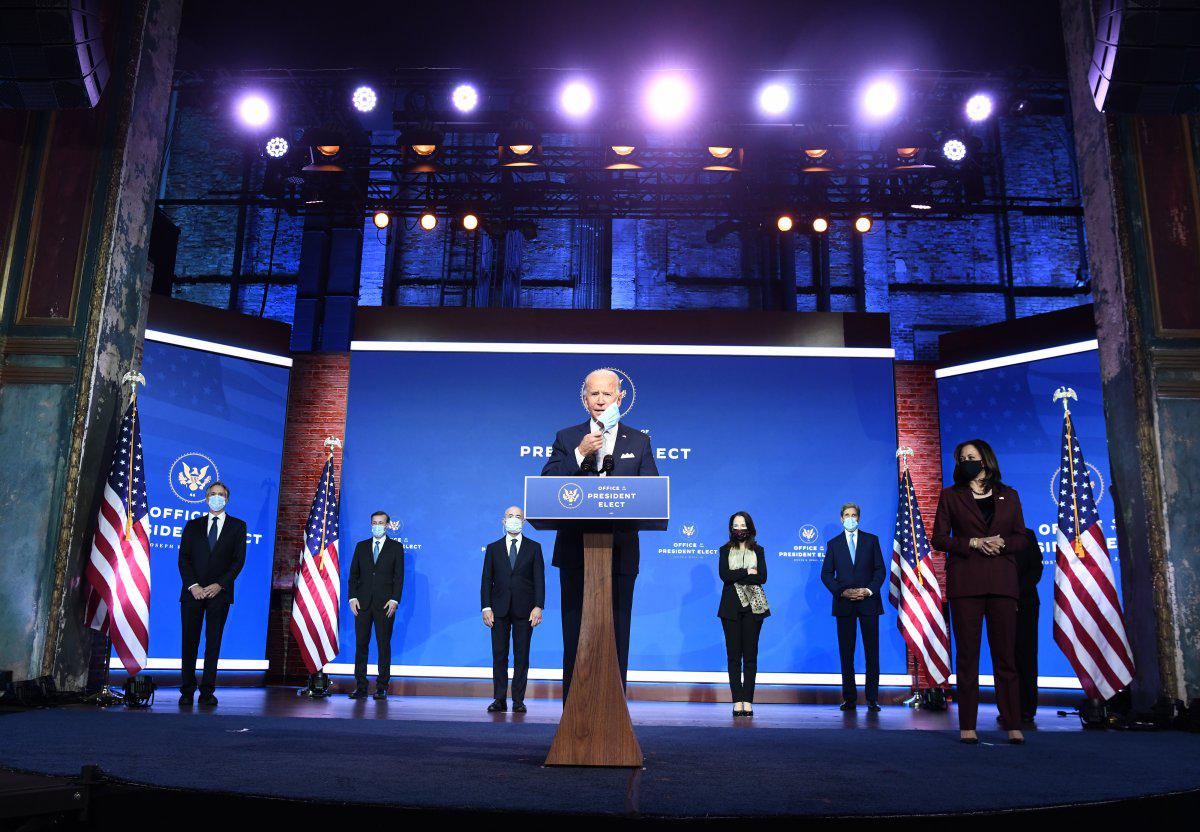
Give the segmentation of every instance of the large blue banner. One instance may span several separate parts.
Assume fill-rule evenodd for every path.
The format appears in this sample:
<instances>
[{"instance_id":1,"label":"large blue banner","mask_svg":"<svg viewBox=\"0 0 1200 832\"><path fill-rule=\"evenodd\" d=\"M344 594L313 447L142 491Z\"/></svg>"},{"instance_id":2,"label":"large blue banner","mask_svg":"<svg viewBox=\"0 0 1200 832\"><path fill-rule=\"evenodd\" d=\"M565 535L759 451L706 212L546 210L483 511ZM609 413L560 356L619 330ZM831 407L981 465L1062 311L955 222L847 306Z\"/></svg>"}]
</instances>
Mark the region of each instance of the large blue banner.
<instances>
[{"instance_id":1,"label":"large blue banner","mask_svg":"<svg viewBox=\"0 0 1200 832\"><path fill-rule=\"evenodd\" d=\"M246 566L237 580L236 600L228 617L221 648L222 666L238 669L266 668L265 647L289 372L288 368L147 340L142 369L148 383L138 398L150 514L151 581L149 668L178 668L181 648L180 599L181 583L177 562L179 540L186 521L204 512L205 488L219 479L230 487L229 514L246 520L248 531Z\"/></svg>"},{"instance_id":2,"label":"large blue banner","mask_svg":"<svg viewBox=\"0 0 1200 832\"><path fill-rule=\"evenodd\" d=\"M1053 639L1053 585L1055 570L1055 538L1057 531L1057 497L1063 418L1063 406L1052 401L1053 392L1062 385L1074 388L1080 400L1071 403L1072 420L1093 481L1096 500L1119 588L1120 584L1113 504L1109 491L1110 479L1098 353L1092 350L949 376L938 379L943 474L950 486L955 444L969 438L980 438L990 443L995 450L1004 480L1020 493L1026 525L1035 531L1043 553L1044 573L1038 589L1041 602L1039 625L1039 676L1074 680L1074 672ZM991 673L990 655L985 648L980 672ZM927 516L933 518L933 507L927 507Z\"/></svg>"},{"instance_id":3,"label":"large blue banner","mask_svg":"<svg viewBox=\"0 0 1200 832\"><path fill-rule=\"evenodd\" d=\"M417 672L488 676L491 644L480 615L479 590L484 546L502 535L501 518L507 506L521 504L524 476L540 473L557 429L585 421L579 388L588 370L615 367L625 379L627 424L650 433L660 474L670 476L670 531L641 533L641 573L636 585L630 666L634 679L665 672L696 672L722 679L726 660L718 607L717 549L727 538L727 519L737 509L751 512L768 559L767 595L773 612L761 636L759 674L837 674L839 665L831 598L819 577L825 541L840 532L839 509L846 500L862 504L864 529L879 534L885 554L890 552L896 496L896 431L892 365L889 358L642 354L532 354L508 352L398 352L359 350L352 354L341 517L345 573L354 541L367 538L371 511L387 510L406 549L406 577L394 638L393 664ZM542 544L547 566L547 622L534 633L530 666L553 672L561 668L558 573L550 564L554 533L526 530ZM882 666L885 673L904 674L904 650L890 606L883 627ZM354 629L343 590L339 670L354 660ZM767 675L763 681L822 681Z\"/></svg>"}]
</instances>

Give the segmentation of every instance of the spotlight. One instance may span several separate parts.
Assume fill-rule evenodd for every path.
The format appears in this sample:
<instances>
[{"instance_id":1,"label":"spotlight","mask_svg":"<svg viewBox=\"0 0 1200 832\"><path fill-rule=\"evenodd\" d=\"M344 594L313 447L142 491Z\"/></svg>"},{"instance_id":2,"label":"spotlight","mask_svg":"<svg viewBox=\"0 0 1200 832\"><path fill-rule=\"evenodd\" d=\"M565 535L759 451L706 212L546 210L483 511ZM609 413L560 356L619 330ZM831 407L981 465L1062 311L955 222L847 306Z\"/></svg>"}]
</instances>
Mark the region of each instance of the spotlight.
<instances>
[{"instance_id":1,"label":"spotlight","mask_svg":"<svg viewBox=\"0 0 1200 832\"><path fill-rule=\"evenodd\" d=\"M945 141L942 146L942 153L945 158L952 162L960 162L966 158L967 150L965 143L960 139L956 138L952 138Z\"/></svg>"},{"instance_id":2,"label":"spotlight","mask_svg":"<svg viewBox=\"0 0 1200 832\"><path fill-rule=\"evenodd\" d=\"M828 231L829 223L826 218L818 216L813 219L812 224L812 229L815 233L822 234Z\"/></svg>"},{"instance_id":3,"label":"spotlight","mask_svg":"<svg viewBox=\"0 0 1200 832\"><path fill-rule=\"evenodd\" d=\"M718 127L706 143L706 150L708 155L703 166L703 170L723 172L737 172L741 170L744 153L743 148L730 136L725 128Z\"/></svg>"},{"instance_id":4,"label":"spotlight","mask_svg":"<svg viewBox=\"0 0 1200 832\"><path fill-rule=\"evenodd\" d=\"M969 120L975 122L984 121L992 114L993 108L993 102L990 96L982 93L977 93L969 98L965 106L965 113Z\"/></svg>"},{"instance_id":5,"label":"spotlight","mask_svg":"<svg viewBox=\"0 0 1200 832\"><path fill-rule=\"evenodd\" d=\"M352 103L355 109L364 113L370 112L375 109L377 102L377 96L375 91L369 86L361 86L354 90L352 97Z\"/></svg>"},{"instance_id":6,"label":"spotlight","mask_svg":"<svg viewBox=\"0 0 1200 832\"><path fill-rule=\"evenodd\" d=\"M262 96L258 94L247 94L240 99L237 106L237 111L240 118L246 126L261 127L268 123L271 118L271 108L269 102Z\"/></svg>"},{"instance_id":7,"label":"spotlight","mask_svg":"<svg viewBox=\"0 0 1200 832\"><path fill-rule=\"evenodd\" d=\"M475 87L469 84L461 84L454 89L452 93L452 102L455 108L461 112L466 113L472 112L477 106L479 101L479 95Z\"/></svg>"},{"instance_id":8,"label":"spotlight","mask_svg":"<svg viewBox=\"0 0 1200 832\"><path fill-rule=\"evenodd\" d=\"M324 698L332 695L332 684L328 674L322 671L310 674L307 686L298 691L298 695L307 696L311 698Z\"/></svg>"},{"instance_id":9,"label":"spotlight","mask_svg":"<svg viewBox=\"0 0 1200 832\"><path fill-rule=\"evenodd\" d=\"M663 75L653 80L647 88L646 97L646 106L651 118L661 123L678 122L687 115L692 106L694 94L692 89L682 77L677 75Z\"/></svg>"},{"instance_id":10,"label":"spotlight","mask_svg":"<svg viewBox=\"0 0 1200 832\"><path fill-rule=\"evenodd\" d=\"M876 119L882 119L894 113L899 103L899 90L893 82L886 80L876 80L868 85L863 92L861 101L864 112L870 117Z\"/></svg>"},{"instance_id":11,"label":"spotlight","mask_svg":"<svg viewBox=\"0 0 1200 832\"><path fill-rule=\"evenodd\" d=\"M443 133L431 124L426 123L403 130L398 142L403 148L404 163L409 173L427 173L436 172L437 168L434 158L443 144L444 138Z\"/></svg>"},{"instance_id":12,"label":"spotlight","mask_svg":"<svg viewBox=\"0 0 1200 832\"><path fill-rule=\"evenodd\" d=\"M501 166L510 168L527 167L534 167L538 165L541 148L539 135L533 125L526 120L519 120L511 127L498 135L498 153Z\"/></svg>"},{"instance_id":13,"label":"spotlight","mask_svg":"<svg viewBox=\"0 0 1200 832\"><path fill-rule=\"evenodd\" d=\"M345 145L345 136L338 131L325 128L313 128L306 131L302 139L302 143L309 151L310 163L303 168L303 172L324 172L337 173L346 170L336 159L341 153Z\"/></svg>"},{"instance_id":14,"label":"spotlight","mask_svg":"<svg viewBox=\"0 0 1200 832\"><path fill-rule=\"evenodd\" d=\"M925 131L919 131L908 128L902 128L890 135L890 141L896 156L896 170L911 170L932 167L925 163L926 150L933 145L932 135Z\"/></svg>"},{"instance_id":15,"label":"spotlight","mask_svg":"<svg viewBox=\"0 0 1200 832\"><path fill-rule=\"evenodd\" d=\"M932 209L932 205L925 203L919 203L915 202L910 205L911 209L922 211L928 211Z\"/></svg>"},{"instance_id":16,"label":"spotlight","mask_svg":"<svg viewBox=\"0 0 1200 832\"><path fill-rule=\"evenodd\" d=\"M605 144L605 167L609 170L640 170L642 166L638 158L640 149L644 146L645 141L643 136L625 123L618 123L611 134L607 138Z\"/></svg>"},{"instance_id":17,"label":"spotlight","mask_svg":"<svg viewBox=\"0 0 1200 832\"><path fill-rule=\"evenodd\" d=\"M784 113L790 105L790 93L787 87L779 83L771 83L761 89L758 100L760 109L770 115L779 115Z\"/></svg>"},{"instance_id":18,"label":"spotlight","mask_svg":"<svg viewBox=\"0 0 1200 832\"><path fill-rule=\"evenodd\" d=\"M373 222L376 228L381 230L387 228L390 223L390 215L384 211L376 211L373 216Z\"/></svg>"},{"instance_id":19,"label":"spotlight","mask_svg":"<svg viewBox=\"0 0 1200 832\"><path fill-rule=\"evenodd\" d=\"M475 231L479 225L479 219L474 213L467 213L462 218L462 227L468 231Z\"/></svg>"},{"instance_id":20,"label":"spotlight","mask_svg":"<svg viewBox=\"0 0 1200 832\"><path fill-rule=\"evenodd\" d=\"M424 230L429 231L433 230L437 224L437 219L436 215L430 212L423 213L419 220L420 227Z\"/></svg>"},{"instance_id":21,"label":"spotlight","mask_svg":"<svg viewBox=\"0 0 1200 832\"><path fill-rule=\"evenodd\" d=\"M808 131L802 140L801 147L804 153L802 172L828 172L833 170L832 165L834 154L834 138L829 134L823 131Z\"/></svg>"},{"instance_id":22,"label":"spotlight","mask_svg":"<svg viewBox=\"0 0 1200 832\"><path fill-rule=\"evenodd\" d=\"M792 217L785 214L778 217L776 221L776 227L781 232L790 232L794 226L794 221Z\"/></svg>"},{"instance_id":23,"label":"spotlight","mask_svg":"<svg viewBox=\"0 0 1200 832\"><path fill-rule=\"evenodd\" d=\"M327 144L323 145L317 145L316 150L322 155L328 158L332 158L337 156L341 150L341 146L336 144Z\"/></svg>"},{"instance_id":24,"label":"spotlight","mask_svg":"<svg viewBox=\"0 0 1200 832\"><path fill-rule=\"evenodd\" d=\"M275 159L281 158L287 154L289 147L288 141L284 138L280 136L275 136L267 141L265 147L265 151L268 156Z\"/></svg>"},{"instance_id":25,"label":"spotlight","mask_svg":"<svg viewBox=\"0 0 1200 832\"><path fill-rule=\"evenodd\" d=\"M864 215L856 218L854 222L854 227L857 232L861 234L867 233L872 229L873 223L870 217Z\"/></svg>"},{"instance_id":26,"label":"spotlight","mask_svg":"<svg viewBox=\"0 0 1200 832\"><path fill-rule=\"evenodd\" d=\"M574 81L565 85L560 94L560 104L564 112L571 116L578 117L585 115L591 111L594 103L594 97L590 88L582 82Z\"/></svg>"},{"instance_id":27,"label":"spotlight","mask_svg":"<svg viewBox=\"0 0 1200 832\"><path fill-rule=\"evenodd\" d=\"M148 676L136 675L129 678L125 685L123 698L125 706L129 708L147 708L153 705L156 687L154 680Z\"/></svg>"}]
</instances>

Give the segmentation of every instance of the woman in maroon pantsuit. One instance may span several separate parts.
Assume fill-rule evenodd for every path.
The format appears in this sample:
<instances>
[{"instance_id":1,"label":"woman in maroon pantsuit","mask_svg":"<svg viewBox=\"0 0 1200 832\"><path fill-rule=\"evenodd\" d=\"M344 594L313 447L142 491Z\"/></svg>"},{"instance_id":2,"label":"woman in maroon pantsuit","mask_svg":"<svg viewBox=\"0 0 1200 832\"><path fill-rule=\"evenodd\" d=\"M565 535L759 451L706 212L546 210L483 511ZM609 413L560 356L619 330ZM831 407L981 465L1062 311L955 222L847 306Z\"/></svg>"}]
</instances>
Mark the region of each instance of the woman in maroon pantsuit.
<instances>
[{"instance_id":1,"label":"woman in maroon pantsuit","mask_svg":"<svg viewBox=\"0 0 1200 832\"><path fill-rule=\"evenodd\" d=\"M1024 743L1020 725L1019 686L1015 663L1015 635L1019 589L1015 552L1025 544L1025 526L1018 492L1002 483L999 466L992 448L983 440L973 439L959 444L955 450L954 486L941 491L931 542L934 548L947 553L946 564L947 594L956 644L957 692L961 742L977 744L976 723L978 704L978 666L983 626L985 619L993 665L996 699L1001 721L1011 743Z\"/></svg>"}]
</instances>

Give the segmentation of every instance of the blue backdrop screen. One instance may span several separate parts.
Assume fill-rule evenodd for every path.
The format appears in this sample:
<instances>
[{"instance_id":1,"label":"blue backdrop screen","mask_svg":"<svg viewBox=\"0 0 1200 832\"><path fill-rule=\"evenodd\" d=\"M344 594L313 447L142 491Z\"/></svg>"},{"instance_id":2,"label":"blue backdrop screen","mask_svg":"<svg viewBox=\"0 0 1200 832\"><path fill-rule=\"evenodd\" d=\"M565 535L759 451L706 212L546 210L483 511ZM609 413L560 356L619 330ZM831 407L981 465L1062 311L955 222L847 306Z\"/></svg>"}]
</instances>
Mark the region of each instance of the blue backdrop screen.
<instances>
[{"instance_id":1,"label":"blue backdrop screen","mask_svg":"<svg viewBox=\"0 0 1200 832\"><path fill-rule=\"evenodd\" d=\"M766 673L838 673L839 664L831 598L818 578L826 540L839 532L839 506L850 499L863 505L863 528L877 534L889 558L897 497L895 457L896 433L892 364L888 358L407 352L363 351L352 354L342 496L343 575L347 574L354 542L368 537L370 512L385 509L400 526L391 533L406 545L405 586L393 642L393 665L490 668L490 641L480 616L479 593L483 548L502 535L501 518L506 506L521 503L524 476L539 473L557 430L585 420L578 393L585 373L598 366L614 366L627 376L627 424L650 433L660 473L672 477L670 531L642 533L641 573L636 585L630 666L633 671L722 671L725 665L723 637L716 613L719 596L717 549L727 538L727 517L738 509L752 513L768 562L767 595L773 611L761 638L759 670ZM531 667L561 669L558 573L550 564L554 533L526 530L544 549L547 573L547 616L532 638ZM890 606L882 626L882 665L884 673L904 673L904 650ZM343 581L340 664L354 661L354 633Z\"/></svg>"},{"instance_id":2,"label":"blue backdrop screen","mask_svg":"<svg viewBox=\"0 0 1200 832\"><path fill-rule=\"evenodd\" d=\"M147 340L142 369L148 383L138 397L150 516L151 606L150 647L151 666L179 660L181 649L180 598L181 584L177 560L180 535L186 521L204 512L205 487L218 478L232 490L227 512L246 521L248 529L246 564L236 583L236 597L225 628L221 652L222 660L264 660L289 373L288 368Z\"/></svg>"},{"instance_id":3,"label":"blue backdrop screen","mask_svg":"<svg viewBox=\"0 0 1200 832\"><path fill-rule=\"evenodd\" d=\"M1038 589L1041 602L1039 622L1039 676L1075 678L1072 669L1053 639L1053 589L1057 525L1056 476L1059 470L1063 416L1062 406L1051 401L1053 392L1062 385L1075 389L1080 401L1071 403L1072 418L1093 482L1097 505L1119 589L1120 584L1113 504L1109 492L1110 476L1098 354L1093 350L940 378L938 384L943 472L948 486L952 483L954 445L967 438L980 438L990 443L995 450L1005 481L1019 491L1026 525L1036 532L1043 554L1044 572ZM981 662L981 672L991 673L991 657L985 649Z\"/></svg>"}]
</instances>

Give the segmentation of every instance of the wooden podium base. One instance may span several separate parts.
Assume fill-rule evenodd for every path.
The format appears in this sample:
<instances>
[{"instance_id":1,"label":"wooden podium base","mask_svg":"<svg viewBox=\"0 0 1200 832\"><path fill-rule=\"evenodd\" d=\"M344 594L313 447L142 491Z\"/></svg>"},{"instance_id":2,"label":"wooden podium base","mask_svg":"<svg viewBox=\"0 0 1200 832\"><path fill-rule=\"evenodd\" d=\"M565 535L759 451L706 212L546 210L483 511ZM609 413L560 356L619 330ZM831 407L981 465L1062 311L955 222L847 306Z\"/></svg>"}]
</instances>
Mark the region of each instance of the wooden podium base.
<instances>
[{"instance_id":1,"label":"wooden podium base","mask_svg":"<svg viewBox=\"0 0 1200 832\"><path fill-rule=\"evenodd\" d=\"M581 629L569 695L565 702L563 714L545 763L551 765L642 767L644 759L633 729L621 680L616 650L612 609L612 586L611 571L613 534L584 534L585 576Z\"/></svg>"}]
</instances>

